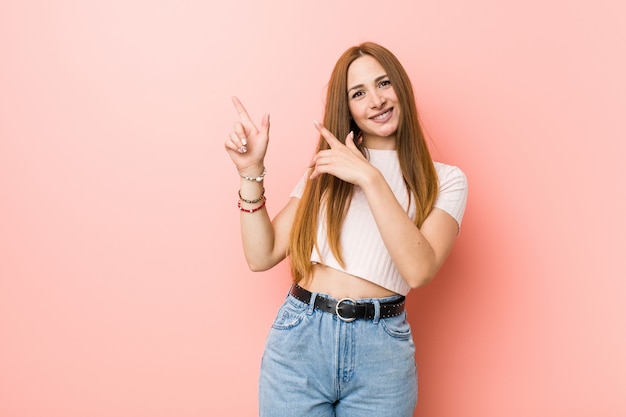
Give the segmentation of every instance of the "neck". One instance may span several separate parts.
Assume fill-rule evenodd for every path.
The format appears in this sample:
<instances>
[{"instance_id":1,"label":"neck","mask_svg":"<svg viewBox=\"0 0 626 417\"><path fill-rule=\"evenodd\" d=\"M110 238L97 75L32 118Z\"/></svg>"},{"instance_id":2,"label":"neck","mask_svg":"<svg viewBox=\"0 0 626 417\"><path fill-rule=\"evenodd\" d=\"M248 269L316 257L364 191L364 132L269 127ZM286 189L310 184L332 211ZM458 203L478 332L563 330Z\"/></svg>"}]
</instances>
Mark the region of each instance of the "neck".
<instances>
[{"instance_id":1,"label":"neck","mask_svg":"<svg viewBox=\"0 0 626 417\"><path fill-rule=\"evenodd\" d=\"M363 144L366 148L370 149L391 150L396 150L396 139L395 135L393 136L384 137L364 135L363 138Z\"/></svg>"}]
</instances>

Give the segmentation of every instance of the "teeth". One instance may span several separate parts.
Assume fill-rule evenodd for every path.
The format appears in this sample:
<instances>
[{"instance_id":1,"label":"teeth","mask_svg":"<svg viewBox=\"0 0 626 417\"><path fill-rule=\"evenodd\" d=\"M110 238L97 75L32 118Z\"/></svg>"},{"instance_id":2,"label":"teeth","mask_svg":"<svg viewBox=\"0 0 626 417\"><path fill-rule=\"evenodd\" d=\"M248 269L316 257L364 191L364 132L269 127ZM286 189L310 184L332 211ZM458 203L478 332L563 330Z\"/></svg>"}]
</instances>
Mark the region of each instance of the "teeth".
<instances>
[{"instance_id":1,"label":"teeth","mask_svg":"<svg viewBox=\"0 0 626 417\"><path fill-rule=\"evenodd\" d=\"M390 111L386 111L386 112L382 114L375 117L374 118L375 120L379 120L383 119L389 115Z\"/></svg>"}]
</instances>

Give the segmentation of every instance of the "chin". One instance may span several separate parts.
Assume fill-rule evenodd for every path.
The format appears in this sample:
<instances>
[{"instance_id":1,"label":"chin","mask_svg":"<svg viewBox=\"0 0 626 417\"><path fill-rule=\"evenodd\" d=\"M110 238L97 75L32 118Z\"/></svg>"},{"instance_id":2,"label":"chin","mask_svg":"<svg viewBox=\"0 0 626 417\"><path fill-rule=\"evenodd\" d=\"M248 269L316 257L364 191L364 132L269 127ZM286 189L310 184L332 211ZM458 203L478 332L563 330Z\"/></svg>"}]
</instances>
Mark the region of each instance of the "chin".
<instances>
[{"instance_id":1,"label":"chin","mask_svg":"<svg viewBox=\"0 0 626 417\"><path fill-rule=\"evenodd\" d=\"M391 138L396 136L397 132L397 128L393 128L395 129L386 129L382 131L375 132L374 135L383 138Z\"/></svg>"}]
</instances>

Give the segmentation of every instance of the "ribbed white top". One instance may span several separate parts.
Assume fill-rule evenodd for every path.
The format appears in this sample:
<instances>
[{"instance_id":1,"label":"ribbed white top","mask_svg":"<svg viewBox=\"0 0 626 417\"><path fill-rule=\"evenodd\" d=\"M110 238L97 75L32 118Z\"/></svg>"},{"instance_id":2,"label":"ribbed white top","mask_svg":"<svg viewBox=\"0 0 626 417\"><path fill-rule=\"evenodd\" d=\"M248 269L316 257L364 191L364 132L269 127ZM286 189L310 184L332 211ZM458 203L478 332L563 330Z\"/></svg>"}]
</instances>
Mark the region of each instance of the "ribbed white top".
<instances>
[{"instance_id":1,"label":"ribbed white top","mask_svg":"<svg viewBox=\"0 0 626 417\"><path fill-rule=\"evenodd\" d=\"M411 288L401 277L384 244L362 189L356 185L351 203L342 227L340 242L345 268L340 265L333 255L327 242L325 211L321 210L318 225L317 239L320 251L313 250L311 260L362 278L402 295L407 295ZM459 168L441 163L435 162L435 166L439 179L439 195L434 207L442 209L455 218L460 227L465 208L467 196L467 181L465 175ZM380 170L400 204L411 219L415 219L415 208L413 204L409 205L409 199L395 150L368 150L370 162ZM291 196L301 198L308 172L306 173L294 189Z\"/></svg>"}]
</instances>

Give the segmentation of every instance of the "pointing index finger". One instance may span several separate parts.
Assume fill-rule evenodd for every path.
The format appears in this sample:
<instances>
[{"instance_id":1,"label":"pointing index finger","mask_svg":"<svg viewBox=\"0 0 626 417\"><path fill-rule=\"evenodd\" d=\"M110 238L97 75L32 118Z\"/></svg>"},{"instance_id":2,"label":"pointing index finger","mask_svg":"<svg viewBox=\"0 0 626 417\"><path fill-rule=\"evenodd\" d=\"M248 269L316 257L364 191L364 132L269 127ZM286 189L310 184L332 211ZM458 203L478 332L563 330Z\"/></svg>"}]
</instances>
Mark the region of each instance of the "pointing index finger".
<instances>
[{"instance_id":1,"label":"pointing index finger","mask_svg":"<svg viewBox=\"0 0 626 417\"><path fill-rule=\"evenodd\" d=\"M252 120L251 119L247 111L241 102L237 97L233 96L232 99L234 105L240 117L241 121L252 126L255 130L259 130L256 127L256 126Z\"/></svg>"},{"instance_id":2,"label":"pointing index finger","mask_svg":"<svg viewBox=\"0 0 626 417\"><path fill-rule=\"evenodd\" d=\"M325 139L332 149L335 146L343 144L334 136L334 135L317 120L314 120L314 124L317 129L320 133Z\"/></svg>"}]
</instances>

